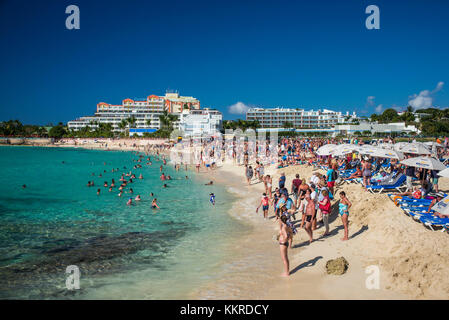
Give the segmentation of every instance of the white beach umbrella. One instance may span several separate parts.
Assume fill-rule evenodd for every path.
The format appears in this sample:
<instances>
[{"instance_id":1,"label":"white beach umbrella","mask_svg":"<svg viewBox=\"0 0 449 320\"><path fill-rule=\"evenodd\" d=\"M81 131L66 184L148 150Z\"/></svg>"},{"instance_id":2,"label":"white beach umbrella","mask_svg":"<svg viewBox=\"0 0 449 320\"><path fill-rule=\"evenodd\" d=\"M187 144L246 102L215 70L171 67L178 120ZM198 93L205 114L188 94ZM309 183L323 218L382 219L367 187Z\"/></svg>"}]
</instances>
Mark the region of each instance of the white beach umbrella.
<instances>
[{"instance_id":1,"label":"white beach umbrella","mask_svg":"<svg viewBox=\"0 0 449 320\"><path fill-rule=\"evenodd\" d=\"M333 150L338 146L334 144L327 144L322 146L316 151L316 153L317 155L322 156L326 156L330 155L332 150Z\"/></svg>"},{"instance_id":2,"label":"white beach umbrella","mask_svg":"<svg viewBox=\"0 0 449 320\"><path fill-rule=\"evenodd\" d=\"M405 158L404 154L402 152L398 151L385 149L377 147L370 147L360 151L360 153L365 155L369 155L373 157L385 158L396 159L401 160Z\"/></svg>"},{"instance_id":3,"label":"white beach umbrella","mask_svg":"<svg viewBox=\"0 0 449 320\"><path fill-rule=\"evenodd\" d=\"M378 146L381 148L390 150L394 150L394 144L390 143L383 143Z\"/></svg>"},{"instance_id":4,"label":"white beach umbrella","mask_svg":"<svg viewBox=\"0 0 449 320\"><path fill-rule=\"evenodd\" d=\"M442 170L446 169L446 167L443 163L436 159L431 157L414 157L416 158L412 158L406 159L401 161L401 163L407 165L407 166L423 168L433 170Z\"/></svg>"},{"instance_id":5,"label":"white beach umbrella","mask_svg":"<svg viewBox=\"0 0 449 320\"><path fill-rule=\"evenodd\" d=\"M331 155L335 157L343 156L350 153L353 153L354 151L359 149L359 146L352 144L341 144L343 145L338 145L335 149L331 151Z\"/></svg>"},{"instance_id":6,"label":"white beach umbrella","mask_svg":"<svg viewBox=\"0 0 449 320\"><path fill-rule=\"evenodd\" d=\"M424 145L425 145L432 148L435 147L442 147L440 148L444 147L443 145L433 141L429 141L431 142L425 142Z\"/></svg>"},{"instance_id":7,"label":"white beach umbrella","mask_svg":"<svg viewBox=\"0 0 449 320\"><path fill-rule=\"evenodd\" d=\"M405 153L416 154L425 154L429 155L432 154L430 150L423 143L419 143L417 142L415 143L407 143L405 144L399 143L395 145L395 150L398 151Z\"/></svg>"},{"instance_id":8,"label":"white beach umbrella","mask_svg":"<svg viewBox=\"0 0 449 320\"><path fill-rule=\"evenodd\" d=\"M400 151L400 149L401 149L405 146L411 144L407 142L399 142L393 145L394 150L396 150Z\"/></svg>"},{"instance_id":9,"label":"white beach umbrella","mask_svg":"<svg viewBox=\"0 0 449 320\"><path fill-rule=\"evenodd\" d=\"M433 210L442 214L442 215L446 215L449 216L449 196L447 196L447 197L435 204L432 208Z\"/></svg>"},{"instance_id":10,"label":"white beach umbrella","mask_svg":"<svg viewBox=\"0 0 449 320\"><path fill-rule=\"evenodd\" d=\"M438 175L442 177L446 177L449 178L449 168L447 168L443 170L438 173Z\"/></svg>"}]
</instances>

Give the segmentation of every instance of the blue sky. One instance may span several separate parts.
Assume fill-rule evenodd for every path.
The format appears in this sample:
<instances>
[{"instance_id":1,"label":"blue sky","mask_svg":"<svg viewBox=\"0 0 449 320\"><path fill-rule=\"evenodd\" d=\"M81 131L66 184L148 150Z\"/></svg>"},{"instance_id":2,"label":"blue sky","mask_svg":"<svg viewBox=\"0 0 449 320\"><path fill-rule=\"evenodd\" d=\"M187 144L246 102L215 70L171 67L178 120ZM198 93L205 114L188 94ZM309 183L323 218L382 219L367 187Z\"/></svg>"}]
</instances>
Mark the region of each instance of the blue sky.
<instances>
[{"instance_id":1,"label":"blue sky","mask_svg":"<svg viewBox=\"0 0 449 320\"><path fill-rule=\"evenodd\" d=\"M33 1L3 0L0 4L0 39L2 46L0 53L0 120L18 119L26 123L41 124L63 122L93 113L99 101L118 104L125 98L143 98L150 94L163 95L167 89L177 89L181 95L196 96L204 107L216 108L224 112L225 120L245 116L229 113L229 106L241 102L240 106L327 108L343 111L356 111L364 116L389 107L405 107L411 101L418 107L430 105L449 108L449 1L356 0L336 1L186 1L169 1L37 0ZM375 3L380 9L380 30L367 30L365 26L365 7ZM65 8L72 3L80 7L80 30L67 30Z\"/></svg>"}]
</instances>

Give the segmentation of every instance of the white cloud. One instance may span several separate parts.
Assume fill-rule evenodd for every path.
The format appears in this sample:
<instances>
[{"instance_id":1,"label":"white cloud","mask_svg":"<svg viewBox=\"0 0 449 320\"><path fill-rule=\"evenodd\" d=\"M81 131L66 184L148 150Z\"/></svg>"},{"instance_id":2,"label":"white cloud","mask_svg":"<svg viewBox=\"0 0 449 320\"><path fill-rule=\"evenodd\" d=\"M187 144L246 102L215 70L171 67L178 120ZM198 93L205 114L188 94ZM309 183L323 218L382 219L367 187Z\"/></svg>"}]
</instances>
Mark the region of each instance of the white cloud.
<instances>
[{"instance_id":1,"label":"white cloud","mask_svg":"<svg viewBox=\"0 0 449 320\"><path fill-rule=\"evenodd\" d=\"M431 91L427 90L424 90L417 94L410 96L409 105L413 107L416 111L416 109L420 109L432 107L433 103L433 94L434 94L442 89L444 85L444 82L440 81L437 85L435 89Z\"/></svg>"},{"instance_id":2,"label":"white cloud","mask_svg":"<svg viewBox=\"0 0 449 320\"><path fill-rule=\"evenodd\" d=\"M228 109L229 113L234 114L246 114L249 108L250 107L241 102L238 102L228 107Z\"/></svg>"},{"instance_id":3,"label":"white cloud","mask_svg":"<svg viewBox=\"0 0 449 320\"><path fill-rule=\"evenodd\" d=\"M376 107L375 106L375 96L368 96L366 102L365 107L366 111L371 111L374 106L375 108L375 112L377 113L381 113L384 105L380 104Z\"/></svg>"},{"instance_id":4,"label":"white cloud","mask_svg":"<svg viewBox=\"0 0 449 320\"><path fill-rule=\"evenodd\" d=\"M374 107L374 102L375 96L368 96L367 99L366 106L372 107L373 105Z\"/></svg>"},{"instance_id":5,"label":"white cloud","mask_svg":"<svg viewBox=\"0 0 449 320\"><path fill-rule=\"evenodd\" d=\"M440 81L441 82L438 82L437 86L432 92L432 94L437 92L441 90L444 85L444 82Z\"/></svg>"}]
</instances>

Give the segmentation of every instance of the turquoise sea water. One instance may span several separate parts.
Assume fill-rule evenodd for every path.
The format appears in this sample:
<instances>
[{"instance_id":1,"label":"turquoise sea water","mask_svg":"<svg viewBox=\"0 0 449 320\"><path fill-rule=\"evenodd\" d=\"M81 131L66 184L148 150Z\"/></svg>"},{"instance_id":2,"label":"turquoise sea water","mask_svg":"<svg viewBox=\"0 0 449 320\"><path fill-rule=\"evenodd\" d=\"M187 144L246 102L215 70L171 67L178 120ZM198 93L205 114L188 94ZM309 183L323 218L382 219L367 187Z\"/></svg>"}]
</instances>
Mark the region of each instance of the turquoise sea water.
<instances>
[{"instance_id":1,"label":"turquoise sea water","mask_svg":"<svg viewBox=\"0 0 449 320\"><path fill-rule=\"evenodd\" d=\"M205 181L189 171L175 171L170 163L162 170L176 180L167 181L169 188L163 189L159 169L161 163L152 156L153 166L147 166L145 158L141 161L142 169L133 169L139 156L130 152L102 151L78 149L18 147L0 147L0 298L63 299L69 298L82 299L119 299L123 298L176 299L187 298L189 291L207 281L213 281L215 272L226 258L224 238L241 236L247 229L228 215L232 197L221 186L204 186ZM125 193L118 198L118 187L121 173L130 171L143 176L143 180L135 179L126 189L133 188L134 194ZM69 291L66 287L66 268L71 264L80 268L80 290ZM126 205L128 198L141 194L142 201L131 206ZM151 191L158 200L161 210L151 210ZM112 193L102 185L106 181L110 184L113 177L116 185ZM214 192L218 201L214 208L209 202L209 192ZM87 188L87 182L94 180L96 186ZM119 168L119 172L111 172L112 168ZM97 189L102 189L98 196Z\"/></svg>"}]
</instances>

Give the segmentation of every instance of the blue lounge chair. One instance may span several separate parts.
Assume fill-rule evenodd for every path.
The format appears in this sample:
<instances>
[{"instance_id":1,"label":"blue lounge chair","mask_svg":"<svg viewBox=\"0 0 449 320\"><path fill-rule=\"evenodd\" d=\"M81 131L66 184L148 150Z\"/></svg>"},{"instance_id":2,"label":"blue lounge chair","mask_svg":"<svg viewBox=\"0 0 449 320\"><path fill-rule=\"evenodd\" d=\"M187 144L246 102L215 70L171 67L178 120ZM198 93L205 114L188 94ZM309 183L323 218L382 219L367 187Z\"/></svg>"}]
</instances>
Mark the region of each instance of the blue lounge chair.
<instances>
[{"instance_id":1,"label":"blue lounge chair","mask_svg":"<svg viewBox=\"0 0 449 320\"><path fill-rule=\"evenodd\" d=\"M406 176L404 174L400 174L395 177L395 178L388 182L381 185L375 185L367 186L367 190L368 190L373 193L380 193L384 191L389 191L396 190L400 192L404 192L403 191L402 189L406 188L405 184L406 180Z\"/></svg>"}]
</instances>

